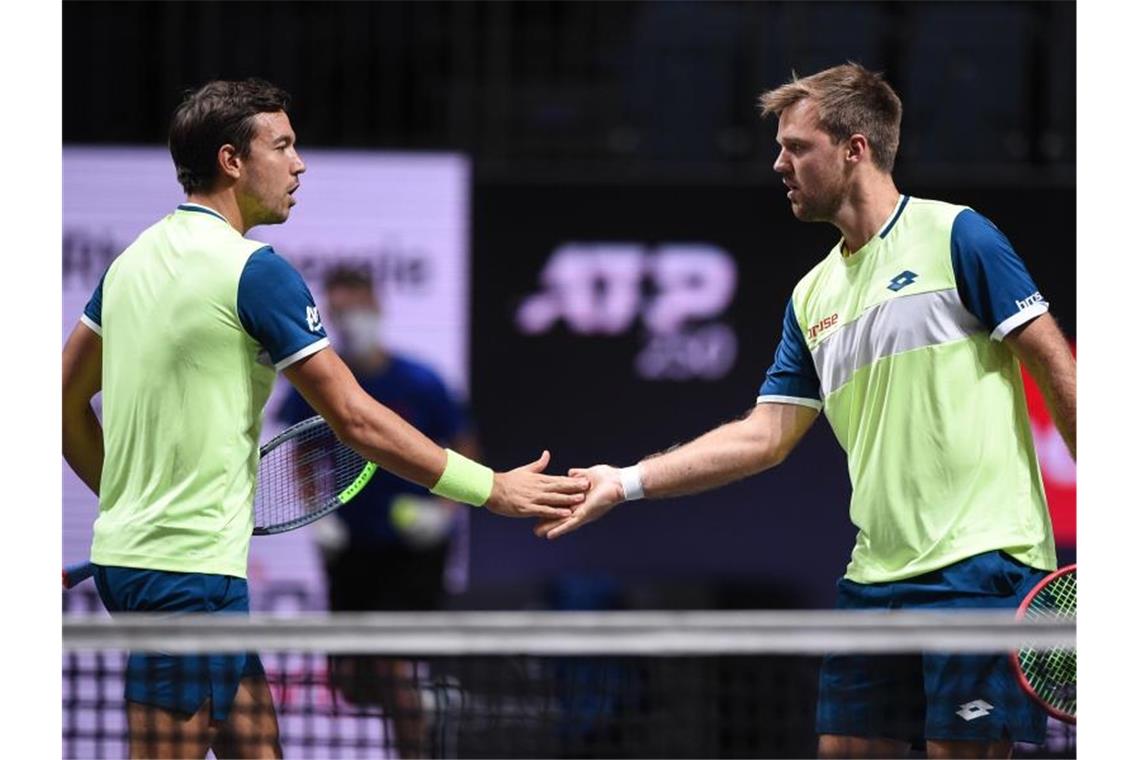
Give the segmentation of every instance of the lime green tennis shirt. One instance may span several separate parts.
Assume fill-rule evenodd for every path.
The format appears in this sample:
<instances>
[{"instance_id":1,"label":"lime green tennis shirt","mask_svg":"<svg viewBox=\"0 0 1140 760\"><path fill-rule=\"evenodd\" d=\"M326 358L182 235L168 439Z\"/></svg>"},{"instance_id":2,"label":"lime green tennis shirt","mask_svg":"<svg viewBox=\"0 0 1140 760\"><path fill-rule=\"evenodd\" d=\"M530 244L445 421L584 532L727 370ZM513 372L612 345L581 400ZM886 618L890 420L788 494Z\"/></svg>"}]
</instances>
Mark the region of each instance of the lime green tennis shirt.
<instances>
[{"instance_id":1,"label":"lime green tennis shirt","mask_svg":"<svg viewBox=\"0 0 1140 760\"><path fill-rule=\"evenodd\" d=\"M927 573L979 553L998 549L1035 568L1052 569L1057 566L1051 525L1032 437L1018 361L1002 340L1015 329L1047 311L1048 306L1006 238L987 219L965 207L903 196L884 228L859 250L844 256L840 243L798 283L787 306L781 343L759 392L758 403L798 403L823 410L847 456L852 492L849 516L859 531L845 578L862 583L894 581Z\"/></svg>"},{"instance_id":2,"label":"lime green tennis shirt","mask_svg":"<svg viewBox=\"0 0 1140 760\"><path fill-rule=\"evenodd\" d=\"M300 275L268 246L242 237L219 213L197 204L185 204L142 233L108 268L80 319L102 337L104 460L91 557L95 564L246 577L262 411L277 371L329 345L313 300Z\"/></svg>"}]
</instances>

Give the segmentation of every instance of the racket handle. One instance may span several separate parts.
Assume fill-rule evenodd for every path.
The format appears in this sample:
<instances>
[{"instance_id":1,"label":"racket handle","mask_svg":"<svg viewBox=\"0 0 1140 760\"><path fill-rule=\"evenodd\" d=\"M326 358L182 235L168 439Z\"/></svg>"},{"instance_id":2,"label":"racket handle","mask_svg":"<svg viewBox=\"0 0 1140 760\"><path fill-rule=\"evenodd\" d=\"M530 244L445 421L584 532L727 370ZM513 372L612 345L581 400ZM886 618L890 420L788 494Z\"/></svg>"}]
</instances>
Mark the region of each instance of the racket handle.
<instances>
[{"instance_id":1,"label":"racket handle","mask_svg":"<svg viewBox=\"0 0 1140 760\"><path fill-rule=\"evenodd\" d=\"M71 589L94 574L95 566L89 562L72 565L63 569L62 574L63 589Z\"/></svg>"}]
</instances>

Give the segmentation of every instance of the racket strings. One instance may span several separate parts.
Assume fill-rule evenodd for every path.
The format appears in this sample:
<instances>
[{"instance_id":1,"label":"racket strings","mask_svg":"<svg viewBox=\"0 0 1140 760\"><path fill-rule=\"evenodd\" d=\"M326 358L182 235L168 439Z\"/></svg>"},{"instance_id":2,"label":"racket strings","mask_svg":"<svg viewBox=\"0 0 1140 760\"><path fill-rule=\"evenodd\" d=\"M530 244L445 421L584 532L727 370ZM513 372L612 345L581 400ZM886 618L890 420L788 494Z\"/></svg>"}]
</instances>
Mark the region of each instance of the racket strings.
<instances>
[{"instance_id":1,"label":"racket strings","mask_svg":"<svg viewBox=\"0 0 1140 760\"><path fill-rule=\"evenodd\" d=\"M1070 715L1076 716L1076 651L1068 648L1048 648L1042 649L1027 647L1019 651L1018 658L1025 677L1036 694L1052 707ZM1076 600L1076 574L1073 572L1058 576L1042 588L1026 608L1025 618L1059 617L1075 620L1077 611Z\"/></svg>"},{"instance_id":2,"label":"racket strings","mask_svg":"<svg viewBox=\"0 0 1140 760\"><path fill-rule=\"evenodd\" d=\"M303 431L271 450L261 458L258 471L258 483L254 506L255 529L268 529L286 526L296 521L311 519L339 506L339 497L359 476L366 463L360 455L340 442L327 425L319 425Z\"/></svg>"}]
</instances>

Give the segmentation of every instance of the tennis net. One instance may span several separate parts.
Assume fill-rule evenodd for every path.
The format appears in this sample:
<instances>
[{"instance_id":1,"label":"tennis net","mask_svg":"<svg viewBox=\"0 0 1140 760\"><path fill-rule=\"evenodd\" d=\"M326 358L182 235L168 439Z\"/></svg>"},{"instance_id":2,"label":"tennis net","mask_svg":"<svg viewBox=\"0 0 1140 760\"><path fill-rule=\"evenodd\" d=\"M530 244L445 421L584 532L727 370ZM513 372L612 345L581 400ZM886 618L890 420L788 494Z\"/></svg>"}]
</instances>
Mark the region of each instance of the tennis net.
<instances>
[{"instance_id":1,"label":"tennis net","mask_svg":"<svg viewBox=\"0 0 1140 760\"><path fill-rule=\"evenodd\" d=\"M823 653L905 654L926 651L965 653L1007 652L1025 645L1075 647L1075 624L1064 620L1013 621L1007 613L821 612L449 613L348 614L292 617L184 616L65 617L63 636L63 754L69 758L126 757L130 738L123 686L134 677L151 683L155 664L127 672L127 651L184 655L171 682L202 683L219 653L258 652L265 669L282 749L286 757L815 757L814 726L819 666ZM1046 745L1018 745L1018 757L1075 757L1076 728L1050 720ZM135 724L135 741L222 741L225 737L167 736L194 728ZM243 728L265 725L253 714ZM898 711L917 709L915 704L898 704Z\"/></svg>"}]
</instances>

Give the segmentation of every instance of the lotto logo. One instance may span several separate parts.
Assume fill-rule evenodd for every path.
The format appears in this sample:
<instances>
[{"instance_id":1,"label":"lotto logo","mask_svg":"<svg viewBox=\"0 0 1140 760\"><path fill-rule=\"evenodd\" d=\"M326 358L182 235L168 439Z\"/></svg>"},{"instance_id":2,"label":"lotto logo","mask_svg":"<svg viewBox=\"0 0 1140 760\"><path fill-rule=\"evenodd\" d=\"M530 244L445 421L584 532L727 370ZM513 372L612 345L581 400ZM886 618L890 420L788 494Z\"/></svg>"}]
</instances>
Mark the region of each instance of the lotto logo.
<instances>
[{"instance_id":1,"label":"lotto logo","mask_svg":"<svg viewBox=\"0 0 1140 760\"><path fill-rule=\"evenodd\" d=\"M989 715L993 709L993 705L981 699L977 699L961 705L956 714L966 721L971 721Z\"/></svg>"},{"instance_id":2,"label":"lotto logo","mask_svg":"<svg viewBox=\"0 0 1140 760\"><path fill-rule=\"evenodd\" d=\"M918 275L910 270L905 270L893 278L888 286L889 290L896 292L906 287L911 284L917 279Z\"/></svg>"}]
</instances>

